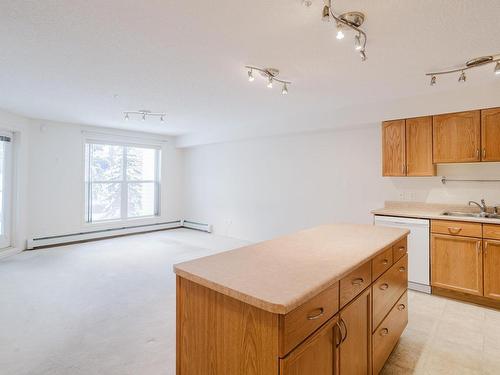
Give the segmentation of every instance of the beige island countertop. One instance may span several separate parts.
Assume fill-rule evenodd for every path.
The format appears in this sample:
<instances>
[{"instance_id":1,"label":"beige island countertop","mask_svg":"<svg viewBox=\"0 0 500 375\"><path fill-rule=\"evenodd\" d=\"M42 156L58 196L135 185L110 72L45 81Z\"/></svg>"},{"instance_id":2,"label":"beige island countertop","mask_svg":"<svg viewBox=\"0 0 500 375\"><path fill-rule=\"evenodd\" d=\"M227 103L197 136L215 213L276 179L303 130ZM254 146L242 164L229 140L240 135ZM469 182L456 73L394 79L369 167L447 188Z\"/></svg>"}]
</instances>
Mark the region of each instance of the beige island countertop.
<instances>
[{"instance_id":1,"label":"beige island countertop","mask_svg":"<svg viewBox=\"0 0 500 375\"><path fill-rule=\"evenodd\" d=\"M292 310L341 279L363 263L375 257L388 247L406 236L410 231L396 228L378 227L370 225L334 224L317 227L286 236L206 257L174 265L174 272L179 276L241 301L272 313L285 314Z\"/></svg>"}]
</instances>

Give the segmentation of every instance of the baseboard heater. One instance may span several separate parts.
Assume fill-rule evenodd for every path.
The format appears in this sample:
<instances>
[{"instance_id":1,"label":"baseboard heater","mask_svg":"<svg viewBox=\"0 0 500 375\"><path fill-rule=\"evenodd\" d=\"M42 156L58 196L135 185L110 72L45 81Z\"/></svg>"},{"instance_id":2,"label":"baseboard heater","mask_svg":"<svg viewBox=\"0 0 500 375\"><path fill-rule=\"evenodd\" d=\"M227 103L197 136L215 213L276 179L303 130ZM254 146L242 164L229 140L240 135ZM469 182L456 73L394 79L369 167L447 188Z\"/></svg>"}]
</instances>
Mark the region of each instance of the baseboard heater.
<instances>
[{"instance_id":1,"label":"baseboard heater","mask_svg":"<svg viewBox=\"0 0 500 375\"><path fill-rule=\"evenodd\" d=\"M50 246L60 244L75 242L97 239L122 235L169 229L181 228L183 227L182 220L173 221L160 223L140 225L109 229L105 229L64 235L41 237L28 239L27 244L27 249L35 249L41 247Z\"/></svg>"},{"instance_id":2,"label":"baseboard heater","mask_svg":"<svg viewBox=\"0 0 500 375\"><path fill-rule=\"evenodd\" d=\"M200 223L192 221L187 220L183 220L182 222L182 226L185 228L193 229L203 231L210 233L212 232L212 226L208 224Z\"/></svg>"}]
</instances>

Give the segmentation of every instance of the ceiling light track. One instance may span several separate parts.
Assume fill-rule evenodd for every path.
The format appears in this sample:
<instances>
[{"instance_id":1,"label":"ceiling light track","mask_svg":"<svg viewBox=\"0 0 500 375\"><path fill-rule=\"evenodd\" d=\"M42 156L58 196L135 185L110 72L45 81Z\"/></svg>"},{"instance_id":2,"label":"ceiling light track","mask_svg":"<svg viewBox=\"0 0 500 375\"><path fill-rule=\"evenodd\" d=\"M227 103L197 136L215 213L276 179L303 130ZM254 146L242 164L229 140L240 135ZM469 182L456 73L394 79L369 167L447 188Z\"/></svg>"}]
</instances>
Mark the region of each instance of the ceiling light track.
<instances>
[{"instance_id":1,"label":"ceiling light track","mask_svg":"<svg viewBox=\"0 0 500 375\"><path fill-rule=\"evenodd\" d=\"M491 55L489 56L484 56L467 61L464 65L457 68L426 73L426 77L427 76L431 77L430 84L431 86L435 86L437 82L437 76L443 75L447 75L456 73L460 73L459 75L458 82L466 82L467 78L465 71L476 68L490 64L495 64L494 71L493 71L495 75L500 75L500 55Z\"/></svg>"},{"instance_id":2,"label":"ceiling light track","mask_svg":"<svg viewBox=\"0 0 500 375\"><path fill-rule=\"evenodd\" d=\"M124 118L127 122L130 119L131 115L140 117L145 122L147 118L152 117L159 117L160 121L163 122L165 121L166 113L158 112L153 112L149 110L139 110L135 111L124 111Z\"/></svg>"},{"instance_id":3,"label":"ceiling light track","mask_svg":"<svg viewBox=\"0 0 500 375\"><path fill-rule=\"evenodd\" d=\"M336 23L336 28L337 32L336 37L339 40L344 39L345 35L344 30L351 30L355 32L354 45L354 49L359 52L362 62L367 59L366 51L367 39L367 33L359 27L364 23L365 15L360 12L349 12L338 15L332 9L332 0L324 0L325 4L323 8L322 15L323 21L329 22L333 19Z\"/></svg>"},{"instance_id":4,"label":"ceiling light track","mask_svg":"<svg viewBox=\"0 0 500 375\"><path fill-rule=\"evenodd\" d=\"M282 94L287 96L288 92L288 86L292 84L292 82L284 80L277 78L279 74L279 70L274 68L261 68L253 66L247 65L245 67L248 71L248 78L249 82L255 81L254 72L257 72L268 81L267 86L269 88L273 88L273 84L276 82L282 85Z\"/></svg>"}]
</instances>

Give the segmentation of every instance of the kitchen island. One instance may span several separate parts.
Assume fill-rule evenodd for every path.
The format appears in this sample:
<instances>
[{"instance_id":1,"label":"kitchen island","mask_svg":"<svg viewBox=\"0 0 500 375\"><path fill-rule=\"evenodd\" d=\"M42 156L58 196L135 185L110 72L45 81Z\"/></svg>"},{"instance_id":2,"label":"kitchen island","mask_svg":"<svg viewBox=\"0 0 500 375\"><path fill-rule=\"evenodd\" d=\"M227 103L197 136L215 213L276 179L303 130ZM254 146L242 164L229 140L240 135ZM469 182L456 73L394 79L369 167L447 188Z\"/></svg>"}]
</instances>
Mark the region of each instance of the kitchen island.
<instances>
[{"instance_id":1,"label":"kitchen island","mask_svg":"<svg viewBox=\"0 0 500 375\"><path fill-rule=\"evenodd\" d=\"M397 342L407 323L407 265L406 244L407 230L363 225L338 224L321 226L272 240L176 265L173 269L177 275L177 375L219 374L286 375L378 374Z\"/></svg>"}]
</instances>

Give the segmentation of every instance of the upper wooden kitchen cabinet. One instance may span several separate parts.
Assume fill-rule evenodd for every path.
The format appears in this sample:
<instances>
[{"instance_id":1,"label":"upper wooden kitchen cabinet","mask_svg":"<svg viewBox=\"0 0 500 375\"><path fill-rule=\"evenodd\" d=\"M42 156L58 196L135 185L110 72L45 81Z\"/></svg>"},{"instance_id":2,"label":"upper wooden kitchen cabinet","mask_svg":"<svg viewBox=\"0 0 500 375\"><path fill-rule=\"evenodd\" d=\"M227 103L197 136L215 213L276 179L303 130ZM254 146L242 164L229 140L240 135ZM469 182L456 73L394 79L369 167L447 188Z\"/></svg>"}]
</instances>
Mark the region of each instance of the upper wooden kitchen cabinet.
<instances>
[{"instance_id":1,"label":"upper wooden kitchen cabinet","mask_svg":"<svg viewBox=\"0 0 500 375\"><path fill-rule=\"evenodd\" d=\"M436 175L436 167L433 163L432 148L433 137L432 122L432 116L427 116L425 117L412 118L406 120L406 159L407 163L406 172L406 176L432 176Z\"/></svg>"},{"instance_id":2,"label":"upper wooden kitchen cabinet","mask_svg":"<svg viewBox=\"0 0 500 375\"><path fill-rule=\"evenodd\" d=\"M433 163L447 163L476 162L481 161L481 110L471 111L433 116Z\"/></svg>"},{"instance_id":3,"label":"upper wooden kitchen cabinet","mask_svg":"<svg viewBox=\"0 0 500 375\"><path fill-rule=\"evenodd\" d=\"M432 158L432 116L427 116L403 120L387 121L383 123L383 176L433 176L437 173Z\"/></svg>"},{"instance_id":4,"label":"upper wooden kitchen cabinet","mask_svg":"<svg viewBox=\"0 0 500 375\"><path fill-rule=\"evenodd\" d=\"M481 141L482 147L481 156L481 160L491 162L496 161L500 161L500 108L496 108L492 109L481 110Z\"/></svg>"},{"instance_id":5,"label":"upper wooden kitchen cabinet","mask_svg":"<svg viewBox=\"0 0 500 375\"><path fill-rule=\"evenodd\" d=\"M385 121L382 125L382 141L383 163L383 176L406 176L406 156L405 133L405 120L396 120L394 121Z\"/></svg>"}]
</instances>

